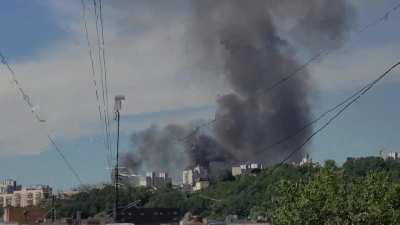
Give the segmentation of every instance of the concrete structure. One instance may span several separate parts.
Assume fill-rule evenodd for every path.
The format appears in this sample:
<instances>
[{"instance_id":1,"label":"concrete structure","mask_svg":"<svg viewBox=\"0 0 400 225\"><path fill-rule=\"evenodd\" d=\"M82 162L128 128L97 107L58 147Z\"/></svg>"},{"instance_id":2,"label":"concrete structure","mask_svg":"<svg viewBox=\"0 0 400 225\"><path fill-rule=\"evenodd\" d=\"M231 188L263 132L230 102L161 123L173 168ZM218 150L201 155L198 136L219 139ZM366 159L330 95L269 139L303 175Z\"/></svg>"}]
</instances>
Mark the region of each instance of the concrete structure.
<instances>
[{"instance_id":1,"label":"concrete structure","mask_svg":"<svg viewBox=\"0 0 400 225\"><path fill-rule=\"evenodd\" d=\"M312 159L309 155L308 152L306 155L299 164L299 166L310 165L314 164L313 163Z\"/></svg>"},{"instance_id":2,"label":"concrete structure","mask_svg":"<svg viewBox=\"0 0 400 225\"><path fill-rule=\"evenodd\" d=\"M193 185L194 183L193 174L193 170L191 169L187 169L183 171L183 185Z\"/></svg>"},{"instance_id":3,"label":"concrete structure","mask_svg":"<svg viewBox=\"0 0 400 225\"><path fill-rule=\"evenodd\" d=\"M124 174L120 179L122 182L132 186L139 187L148 187L159 188L172 184L172 180L168 175L167 173L163 172L157 172L159 173L154 172L150 172L146 174L146 176L134 174Z\"/></svg>"},{"instance_id":4,"label":"concrete structure","mask_svg":"<svg viewBox=\"0 0 400 225\"><path fill-rule=\"evenodd\" d=\"M200 180L196 182L192 189L194 190L192 191L198 191L208 188L210 184L209 181L210 180L204 180L200 179Z\"/></svg>"},{"instance_id":5,"label":"concrete structure","mask_svg":"<svg viewBox=\"0 0 400 225\"><path fill-rule=\"evenodd\" d=\"M202 190L209 187L209 176L208 169L205 167L198 165L198 166L191 168L187 168L187 169L183 171L183 187L184 191L197 191Z\"/></svg>"},{"instance_id":6,"label":"concrete structure","mask_svg":"<svg viewBox=\"0 0 400 225\"><path fill-rule=\"evenodd\" d=\"M79 194L80 192L79 190L73 189L71 190L69 190L57 193L57 198L62 199L70 199L75 195Z\"/></svg>"},{"instance_id":7,"label":"concrete structure","mask_svg":"<svg viewBox=\"0 0 400 225\"><path fill-rule=\"evenodd\" d=\"M48 186L44 185L41 185L37 186L24 188L20 190L14 191L13 193L1 194L0 195L0 207L28 207L35 206L39 205L42 200L49 198L52 194L52 189Z\"/></svg>"},{"instance_id":8,"label":"concrete structure","mask_svg":"<svg viewBox=\"0 0 400 225\"><path fill-rule=\"evenodd\" d=\"M257 171L263 170L264 169L264 165L261 163L245 163L237 165L236 165L232 167L232 174L233 176L248 175L253 173Z\"/></svg>"},{"instance_id":9,"label":"concrete structure","mask_svg":"<svg viewBox=\"0 0 400 225\"><path fill-rule=\"evenodd\" d=\"M396 152L391 152L385 153L382 151L380 151L380 156L385 160L396 160L400 159L400 153Z\"/></svg>"},{"instance_id":10,"label":"concrete structure","mask_svg":"<svg viewBox=\"0 0 400 225\"><path fill-rule=\"evenodd\" d=\"M9 194L15 192L13 191L21 190L21 185L17 185L17 182L14 180L10 179L6 179L0 183L0 194Z\"/></svg>"},{"instance_id":11,"label":"concrete structure","mask_svg":"<svg viewBox=\"0 0 400 225\"><path fill-rule=\"evenodd\" d=\"M128 175L121 176L120 181L121 182L127 185L133 186L136 187L147 187L149 186L148 183L146 176L133 174L126 174Z\"/></svg>"},{"instance_id":12,"label":"concrete structure","mask_svg":"<svg viewBox=\"0 0 400 225\"><path fill-rule=\"evenodd\" d=\"M166 172L161 172L155 173L157 172L150 172L152 173L147 173L146 179L147 183L150 187L160 188L172 184L172 180L168 175Z\"/></svg>"}]
</instances>

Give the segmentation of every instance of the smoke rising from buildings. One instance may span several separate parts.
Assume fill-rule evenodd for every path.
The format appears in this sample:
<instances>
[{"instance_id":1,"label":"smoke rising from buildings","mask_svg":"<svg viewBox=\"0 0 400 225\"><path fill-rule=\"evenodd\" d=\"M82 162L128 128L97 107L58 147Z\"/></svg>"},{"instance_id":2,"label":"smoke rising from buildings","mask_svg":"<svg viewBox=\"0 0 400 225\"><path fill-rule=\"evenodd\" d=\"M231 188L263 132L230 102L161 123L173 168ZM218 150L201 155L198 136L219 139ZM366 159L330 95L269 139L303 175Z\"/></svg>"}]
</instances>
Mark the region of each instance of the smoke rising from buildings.
<instances>
[{"instance_id":1,"label":"smoke rising from buildings","mask_svg":"<svg viewBox=\"0 0 400 225\"><path fill-rule=\"evenodd\" d=\"M190 38L191 54L195 54L202 62L220 64L224 73L208 77L211 83L222 78L230 88L230 93L219 96L217 100L216 121L213 127L207 132L192 136L185 142L177 142L175 137L182 137L192 132L195 126L169 125L163 128L153 127L133 135L132 140L137 148L125 158L125 164L134 170L144 169L161 170L177 175L185 167L197 164L208 166L214 163L221 164L242 161L253 161L271 164L287 156L292 149L304 141L312 131L312 127L306 130L296 138L282 145L266 150L266 147L279 140L294 133L310 121L311 109L309 92L312 88L308 72L305 68L297 76L270 92L264 92L272 85L300 67L302 62L299 55L308 55L319 51L340 47L353 22L354 13L350 4L344 0L301 0L297 1L283 0L255 0L251 1L235 0L194 0L190 2L194 12L188 34ZM290 159L296 161L302 158L306 152L299 152Z\"/></svg>"}]
</instances>

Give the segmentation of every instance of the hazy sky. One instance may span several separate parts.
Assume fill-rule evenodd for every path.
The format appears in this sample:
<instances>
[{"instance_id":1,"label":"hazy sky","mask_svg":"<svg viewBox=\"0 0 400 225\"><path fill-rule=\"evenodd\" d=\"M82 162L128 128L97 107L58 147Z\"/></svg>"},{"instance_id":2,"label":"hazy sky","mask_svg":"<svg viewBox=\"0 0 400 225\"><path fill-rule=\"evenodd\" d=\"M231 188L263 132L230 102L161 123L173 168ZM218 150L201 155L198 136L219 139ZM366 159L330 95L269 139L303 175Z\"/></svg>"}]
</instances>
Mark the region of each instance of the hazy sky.
<instances>
[{"instance_id":1,"label":"hazy sky","mask_svg":"<svg viewBox=\"0 0 400 225\"><path fill-rule=\"evenodd\" d=\"M95 94L89 69L88 50L82 30L82 14L80 0L4 0L0 9L0 26L2 30L0 37L0 49L8 58L21 84L46 120L46 124L73 165L79 172L86 183L98 183L107 180L107 167L102 139L102 125L98 119ZM211 119L213 115L215 97L227 90L223 81L209 84L205 75L222 72L199 62L192 50L187 33L188 18L191 12L190 6L182 0L163 1L157 0L104 0L104 10L106 47L110 75L111 95L124 94L128 98L123 107L122 130L122 151L130 150L129 135L135 130L139 130L154 124L162 125L171 122L184 122L193 119ZM0 70L0 178L14 178L25 184L47 183L60 188L75 186L76 182L56 153L24 104L11 82L9 72L2 66ZM400 149L399 131L400 123L397 118L400 111L399 101L399 70L397 70L328 129L315 138L309 150L316 160L335 159L341 162L350 156L376 155L381 147L395 151ZM398 61L400 33L397 28L400 15L400 9L390 16L387 21L358 35L353 35L346 46L309 67L313 77L313 92L312 103L315 114L338 102L358 87L378 75L390 65ZM392 0L372 1L352 0L358 12L357 26L364 26L384 14L396 1ZM88 14L89 30L93 39L94 29L93 14Z\"/></svg>"}]
</instances>

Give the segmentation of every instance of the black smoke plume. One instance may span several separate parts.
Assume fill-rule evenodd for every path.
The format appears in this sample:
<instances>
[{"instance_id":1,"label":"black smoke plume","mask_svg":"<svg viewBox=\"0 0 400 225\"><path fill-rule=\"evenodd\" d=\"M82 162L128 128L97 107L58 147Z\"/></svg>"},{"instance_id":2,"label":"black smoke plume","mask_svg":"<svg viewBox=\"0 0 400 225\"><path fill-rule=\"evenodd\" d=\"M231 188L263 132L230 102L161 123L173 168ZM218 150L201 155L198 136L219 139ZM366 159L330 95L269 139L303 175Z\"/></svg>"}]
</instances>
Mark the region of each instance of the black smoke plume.
<instances>
[{"instance_id":1,"label":"black smoke plume","mask_svg":"<svg viewBox=\"0 0 400 225\"><path fill-rule=\"evenodd\" d=\"M177 142L175 137L183 137L193 131L194 126L169 125L163 128L152 127L142 132L134 134L132 139L138 149L126 157L126 164L133 169L165 170L179 176L181 170L187 166L199 164L209 166L214 163L225 164L241 161L252 161L270 164L275 163L288 155L293 148L303 142L312 133L312 127L306 130L296 138L272 149L266 149L266 147L281 139L294 133L310 121L311 113L310 97L311 83L308 69L301 70L297 75L271 91L266 92L272 85L297 70L305 60L300 59L320 51L340 47L353 23L354 13L350 4L344 0L213 0L194 0L190 3L194 11L189 32L193 53L205 63L223 63L223 79L229 84L230 92L217 98L216 121L210 131L194 135L184 142ZM304 156L305 150L294 155L291 160L295 162ZM219 74L208 77L211 81L221 79Z\"/></svg>"}]
</instances>

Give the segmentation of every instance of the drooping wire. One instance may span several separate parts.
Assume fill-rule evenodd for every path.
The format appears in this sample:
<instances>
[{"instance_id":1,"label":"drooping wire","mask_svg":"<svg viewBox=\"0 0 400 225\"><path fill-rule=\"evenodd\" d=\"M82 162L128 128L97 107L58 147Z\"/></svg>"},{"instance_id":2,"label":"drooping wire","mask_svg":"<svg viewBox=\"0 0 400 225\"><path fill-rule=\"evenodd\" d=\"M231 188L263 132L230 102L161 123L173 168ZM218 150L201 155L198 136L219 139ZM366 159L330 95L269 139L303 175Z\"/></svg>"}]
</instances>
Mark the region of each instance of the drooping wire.
<instances>
[{"instance_id":1,"label":"drooping wire","mask_svg":"<svg viewBox=\"0 0 400 225\"><path fill-rule=\"evenodd\" d=\"M286 157L277 165L279 166L272 168L272 172L278 167L282 165L288 161L292 156L303 148L312 138L325 129L341 115L352 105L354 104L371 89L379 82L393 71L396 67L400 66L400 62L398 62L394 64L381 75L377 78L371 82L366 85L354 94L352 95L354 96L352 100L347 102L347 104L342 108L324 124L310 135L304 142L297 147Z\"/></svg>"},{"instance_id":2,"label":"drooping wire","mask_svg":"<svg viewBox=\"0 0 400 225\"><path fill-rule=\"evenodd\" d=\"M85 1L86 0L81 0L82 10L83 23L84 31L88 48L89 57L91 65L90 66L90 72L92 76L94 88L95 88L96 99L98 107L99 117L101 124L103 120L106 121L106 114L102 115L101 104L98 88L96 74L94 59L93 53L92 46L89 35L87 17L86 13L87 11L87 7ZM107 130L104 130L104 137L103 139L106 151L106 161L109 168L111 168L112 162L112 158L111 160L112 155L111 150L108 143L108 135Z\"/></svg>"},{"instance_id":3,"label":"drooping wire","mask_svg":"<svg viewBox=\"0 0 400 225\"><path fill-rule=\"evenodd\" d=\"M375 79L370 82L339 103L323 113L318 118L324 117L322 115L328 114L340 108L340 110L335 113L332 117L330 117L328 121L321 126L309 136L299 145L294 148L286 157L269 170L268 169L267 173L271 174L293 157L296 153L303 149L312 139L325 129L342 115L348 108L354 104L363 96L369 91L379 82L387 76L396 68L400 66L400 61L391 66L382 74ZM256 186L261 179L257 179L252 186ZM296 134L299 132L303 132L301 128ZM223 198L217 201L225 201Z\"/></svg>"},{"instance_id":4,"label":"drooping wire","mask_svg":"<svg viewBox=\"0 0 400 225\"><path fill-rule=\"evenodd\" d=\"M39 124L45 133L47 137L50 142L54 147L60 157L77 180L81 186L83 184L82 180L79 174L74 168L67 158L66 157L63 152L47 129L46 122L39 114L35 108L35 107L32 102L30 96L25 92L20 83L17 79L15 72L10 65L7 60L5 56L0 51L0 55L1 63L6 66L10 74L11 79L15 87L21 95L22 99L27 106L30 110L32 114L35 119Z\"/></svg>"},{"instance_id":5,"label":"drooping wire","mask_svg":"<svg viewBox=\"0 0 400 225\"><path fill-rule=\"evenodd\" d=\"M105 85L106 105L107 120L109 132L108 134L109 136L110 145L113 145L113 137L110 133L112 129L111 128L111 122L110 114L112 114L109 107L110 105L109 101L110 99L110 93L109 74L107 64L106 56L104 32L104 27L103 20L104 22L103 15L103 7L102 0L98 0L99 2L99 16L101 32L100 31L101 36L102 56L104 77Z\"/></svg>"},{"instance_id":6,"label":"drooping wire","mask_svg":"<svg viewBox=\"0 0 400 225\"><path fill-rule=\"evenodd\" d=\"M318 122L328 115L332 113L350 101L362 92L364 91L365 87L364 87L342 101L336 105L330 108L319 115L309 122L304 125L293 133L286 136L271 144L264 148L262 150L267 151L290 140L294 138L298 135L305 131L307 129L311 127Z\"/></svg>"},{"instance_id":7,"label":"drooping wire","mask_svg":"<svg viewBox=\"0 0 400 225\"><path fill-rule=\"evenodd\" d=\"M99 26L99 14L96 0L93 0L93 5L95 17L95 23L97 40L98 50L98 58L100 69L101 90L102 94L103 110L104 116L105 114L104 121L106 135L106 139L107 147L112 158L112 155L110 139L109 121L108 104L108 98L106 95L106 85L107 87L106 78L106 74L104 70L103 59L104 57L102 56L104 52L102 49L104 49L102 38L100 35Z\"/></svg>"}]
</instances>

